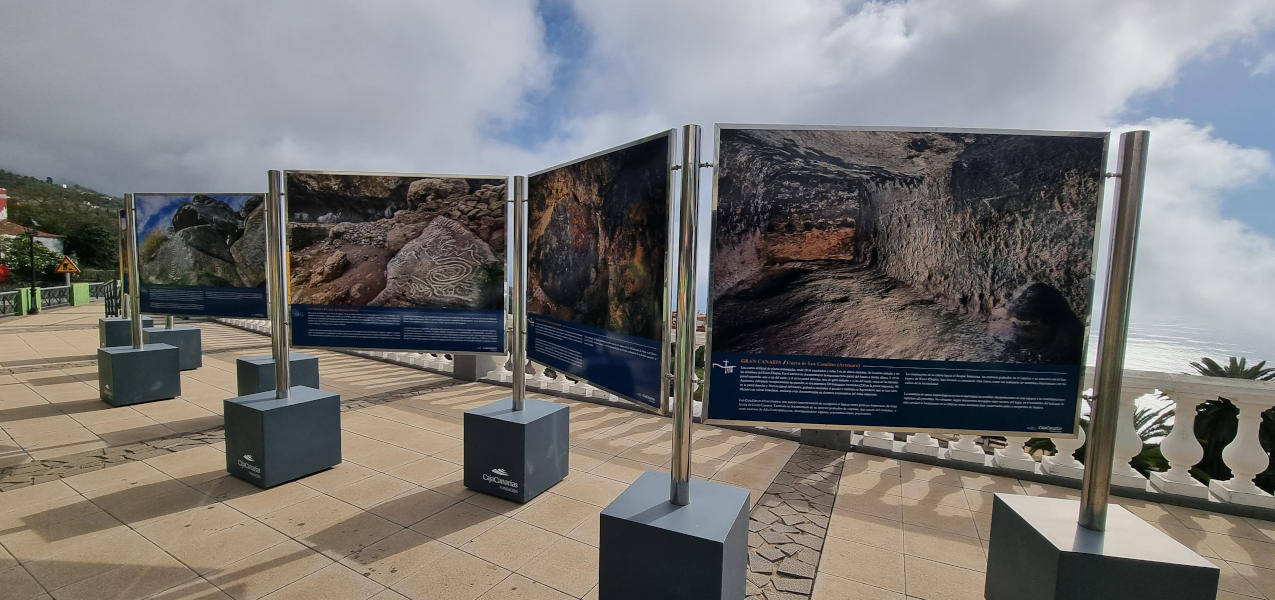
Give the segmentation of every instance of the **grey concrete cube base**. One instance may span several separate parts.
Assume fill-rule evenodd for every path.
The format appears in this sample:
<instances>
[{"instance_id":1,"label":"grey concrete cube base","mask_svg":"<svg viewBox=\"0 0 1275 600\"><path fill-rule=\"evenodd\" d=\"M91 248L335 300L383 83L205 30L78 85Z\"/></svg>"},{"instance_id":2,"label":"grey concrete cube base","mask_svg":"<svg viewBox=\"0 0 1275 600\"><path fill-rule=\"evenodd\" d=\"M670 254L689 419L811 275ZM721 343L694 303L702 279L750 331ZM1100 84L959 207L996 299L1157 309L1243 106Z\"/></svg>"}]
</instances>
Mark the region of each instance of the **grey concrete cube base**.
<instances>
[{"instance_id":1,"label":"grey concrete cube base","mask_svg":"<svg viewBox=\"0 0 1275 600\"><path fill-rule=\"evenodd\" d=\"M196 369L202 366L202 346L201 331L198 327L188 326L175 326L171 329L164 327L152 327L143 329L143 337L146 344L159 343L171 345L178 348L180 369L184 371Z\"/></svg>"},{"instance_id":2,"label":"grey concrete cube base","mask_svg":"<svg viewBox=\"0 0 1275 600\"><path fill-rule=\"evenodd\" d=\"M490 404L466 411L464 415L464 485L470 489L517 502L527 502L565 478L568 471L569 441L569 409L567 405L527 398L523 410L513 411L511 398L505 398Z\"/></svg>"},{"instance_id":3,"label":"grey concrete cube base","mask_svg":"<svg viewBox=\"0 0 1275 600\"><path fill-rule=\"evenodd\" d=\"M1119 505L1109 505L1106 532L1097 532L1078 526L1079 502L1071 500L1003 494L997 493L994 500L986 575L985 596L986 600L1091 600L1101 598L1154 598L1158 600L1210 600L1216 598L1219 570L1216 566Z\"/></svg>"},{"instance_id":4,"label":"grey concrete cube base","mask_svg":"<svg viewBox=\"0 0 1275 600\"><path fill-rule=\"evenodd\" d=\"M131 331L131 319L123 317L108 317L99 319L99 347L132 346ZM143 328L153 327L153 319L149 317L143 317Z\"/></svg>"},{"instance_id":5,"label":"grey concrete cube base","mask_svg":"<svg viewBox=\"0 0 1275 600\"><path fill-rule=\"evenodd\" d=\"M737 600L745 597L746 580L749 490L714 482L691 479L690 505L677 506L670 503L670 475L650 470L642 475L601 512L599 554L599 600L685 599L690 600Z\"/></svg>"},{"instance_id":6,"label":"grey concrete cube base","mask_svg":"<svg viewBox=\"0 0 1275 600\"><path fill-rule=\"evenodd\" d=\"M232 475L263 488L268 488L330 468L341 462L341 437L339 395L308 387L296 386L289 389L289 399L277 399L274 390L224 400L227 471Z\"/></svg>"},{"instance_id":7,"label":"grey concrete cube base","mask_svg":"<svg viewBox=\"0 0 1275 600\"><path fill-rule=\"evenodd\" d=\"M237 392L241 397L263 392L276 390L273 355L258 355L237 358L236 362ZM289 352L290 370L290 382L292 386L303 386L317 389L320 387L318 357L298 352Z\"/></svg>"},{"instance_id":8,"label":"grey concrete cube base","mask_svg":"<svg viewBox=\"0 0 1275 600\"><path fill-rule=\"evenodd\" d=\"M130 346L99 347L97 354L100 399L114 406L122 406L176 397L181 393L178 348L167 344L146 344L143 348L137 349Z\"/></svg>"}]
</instances>

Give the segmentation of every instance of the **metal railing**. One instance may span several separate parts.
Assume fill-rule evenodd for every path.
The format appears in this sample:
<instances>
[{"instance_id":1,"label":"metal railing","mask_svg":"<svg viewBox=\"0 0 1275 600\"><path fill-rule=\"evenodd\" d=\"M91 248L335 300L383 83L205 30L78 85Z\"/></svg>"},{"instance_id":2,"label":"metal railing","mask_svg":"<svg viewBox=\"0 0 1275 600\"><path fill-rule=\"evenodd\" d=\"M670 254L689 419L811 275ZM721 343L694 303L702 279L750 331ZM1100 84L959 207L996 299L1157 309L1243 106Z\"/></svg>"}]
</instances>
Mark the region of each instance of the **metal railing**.
<instances>
[{"instance_id":1,"label":"metal railing","mask_svg":"<svg viewBox=\"0 0 1275 600\"><path fill-rule=\"evenodd\" d=\"M71 301L71 290L70 286L64 286L45 287L40 289L41 299L41 308L70 305Z\"/></svg>"},{"instance_id":2,"label":"metal railing","mask_svg":"<svg viewBox=\"0 0 1275 600\"><path fill-rule=\"evenodd\" d=\"M16 291L10 291L8 292L0 292L0 316L9 316L17 313L18 296L20 292Z\"/></svg>"},{"instance_id":3,"label":"metal railing","mask_svg":"<svg viewBox=\"0 0 1275 600\"><path fill-rule=\"evenodd\" d=\"M113 280L110 281L96 282L89 283L89 291L90 299L93 300L105 299L110 292L110 288L114 287L117 283Z\"/></svg>"}]
</instances>

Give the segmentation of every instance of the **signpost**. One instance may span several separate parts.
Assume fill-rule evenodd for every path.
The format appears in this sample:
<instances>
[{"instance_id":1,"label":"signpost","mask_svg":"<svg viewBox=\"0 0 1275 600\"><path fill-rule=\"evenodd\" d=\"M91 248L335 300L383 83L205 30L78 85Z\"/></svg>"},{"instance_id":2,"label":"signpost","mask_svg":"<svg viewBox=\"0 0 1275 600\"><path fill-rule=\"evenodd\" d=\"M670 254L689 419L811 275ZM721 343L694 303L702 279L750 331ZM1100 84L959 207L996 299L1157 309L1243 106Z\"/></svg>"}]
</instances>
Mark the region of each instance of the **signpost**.
<instances>
[{"instance_id":1,"label":"signpost","mask_svg":"<svg viewBox=\"0 0 1275 600\"><path fill-rule=\"evenodd\" d=\"M63 256L59 262L55 270L56 273L65 275L66 284L69 288L71 284L70 274L78 274L82 272L69 256Z\"/></svg>"}]
</instances>

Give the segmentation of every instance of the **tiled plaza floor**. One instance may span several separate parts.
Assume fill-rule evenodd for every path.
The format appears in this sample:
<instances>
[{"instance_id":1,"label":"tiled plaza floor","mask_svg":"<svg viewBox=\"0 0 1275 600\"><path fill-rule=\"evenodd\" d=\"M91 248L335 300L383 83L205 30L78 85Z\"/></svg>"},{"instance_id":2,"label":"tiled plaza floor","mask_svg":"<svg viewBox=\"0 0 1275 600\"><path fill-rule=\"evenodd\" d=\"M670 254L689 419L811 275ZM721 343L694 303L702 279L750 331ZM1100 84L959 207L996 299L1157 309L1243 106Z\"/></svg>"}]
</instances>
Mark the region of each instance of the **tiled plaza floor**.
<instances>
[{"instance_id":1,"label":"tiled plaza floor","mask_svg":"<svg viewBox=\"0 0 1275 600\"><path fill-rule=\"evenodd\" d=\"M94 356L100 304L0 320L0 491L0 597L7 599L140 598L181 599L320 598L559 599L596 597L598 512L645 469L666 469L670 450L668 421L649 414L569 400L572 429L571 476L525 506L473 494L460 485L462 411L508 395L508 390L336 353L319 352L323 388L342 394L343 464L333 469L265 492L227 476L220 434L222 400L234 395L234 358L269 351L265 337L203 322L204 367L183 373L181 398L114 409L97 399ZM876 457L831 452L754 434L697 425L694 441L695 475L752 489L750 592L769 599L981 599L991 492L1074 495L1071 490ZM1148 503L1116 500L1223 567L1220 599L1275 598L1275 524Z\"/></svg>"}]
</instances>

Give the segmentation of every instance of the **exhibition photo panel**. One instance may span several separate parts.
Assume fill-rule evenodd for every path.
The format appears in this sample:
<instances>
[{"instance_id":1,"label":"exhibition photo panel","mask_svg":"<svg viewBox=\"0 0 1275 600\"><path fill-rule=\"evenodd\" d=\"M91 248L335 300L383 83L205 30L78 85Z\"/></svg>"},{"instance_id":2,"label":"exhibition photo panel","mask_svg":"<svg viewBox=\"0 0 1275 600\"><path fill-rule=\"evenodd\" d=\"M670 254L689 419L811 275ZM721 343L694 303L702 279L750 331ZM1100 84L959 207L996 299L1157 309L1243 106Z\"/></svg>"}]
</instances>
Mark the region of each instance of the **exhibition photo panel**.
<instances>
[{"instance_id":1,"label":"exhibition photo panel","mask_svg":"<svg viewBox=\"0 0 1275 600\"><path fill-rule=\"evenodd\" d=\"M528 254L527 321L528 358L555 370L589 381L595 386L653 409L664 409L664 347L667 336L667 291L671 166L675 134L671 130L567 164L533 174L528 179Z\"/></svg>"},{"instance_id":2,"label":"exhibition photo panel","mask_svg":"<svg viewBox=\"0 0 1275 600\"><path fill-rule=\"evenodd\" d=\"M766 423L868 429L1075 434L1094 278L1094 256L1108 138L1107 133L819 128L719 125L709 302L711 336L707 420L719 423Z\"/></svg>"},{"instance_id":3,"label":"exhibition photo panel","mask_svg":"<svg viewBox=\"0 0 1275 600\"><path fill-rule=\"evenodd\" d=\"M264 194L134 194L137 214L138 258L140 265L141 308L143 312L175 315L262 318L266 316Z\"/></svg>"},{"instance_id":4,"label":"exhibition photo panel","mask_svg":"<svg viewBox=\"0 0 1275 600\"><path fill-rule=\"evenodd\" d=\"M506 177L285 171L284 192L288 216L289 285L292 316L292 344L303 347L339 347L387 350L498 353L505 352Z\"/></svg>"}]
</instances>

